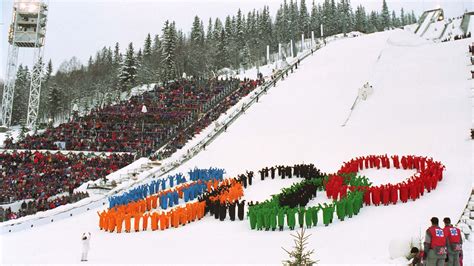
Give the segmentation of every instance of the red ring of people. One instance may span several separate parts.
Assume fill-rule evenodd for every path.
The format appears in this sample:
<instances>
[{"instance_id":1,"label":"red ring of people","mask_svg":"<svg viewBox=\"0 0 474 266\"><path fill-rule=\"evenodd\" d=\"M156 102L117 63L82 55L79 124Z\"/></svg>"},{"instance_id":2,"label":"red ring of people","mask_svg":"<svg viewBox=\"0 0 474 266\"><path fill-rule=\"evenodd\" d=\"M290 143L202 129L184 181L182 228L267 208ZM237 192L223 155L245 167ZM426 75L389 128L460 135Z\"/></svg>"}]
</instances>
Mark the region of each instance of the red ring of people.
<instances>
[{"instance_id":1,"label":"red ring of people","mask_svg":"<svg viewBox=\"0 0 474 266\"><path fill-rule=\"evenodd\" d=\"M403 156L394 155L390 157L386 155L371 155L369 156L357 157L343 164L335 176L330 177L326 186L327 197L336 200L346 195L347 189L354 190L355 188L346 185L340 181L343 174L356 173L363 169L378 168L376 169L384 168L389 169L393 167L397 169L412 170L418 171L406 180L396 184L388 184L376 186L365 187L364 200L365 205L373 205L377 206L381 204L385 205L394 204L400 201L405 204L410 198L414 201L424 195L425 189L429 192L437 187L438 182L442 180L445 167L442 163L435 161L431 158L411 155Z\"/></svg>"}]
</instances>

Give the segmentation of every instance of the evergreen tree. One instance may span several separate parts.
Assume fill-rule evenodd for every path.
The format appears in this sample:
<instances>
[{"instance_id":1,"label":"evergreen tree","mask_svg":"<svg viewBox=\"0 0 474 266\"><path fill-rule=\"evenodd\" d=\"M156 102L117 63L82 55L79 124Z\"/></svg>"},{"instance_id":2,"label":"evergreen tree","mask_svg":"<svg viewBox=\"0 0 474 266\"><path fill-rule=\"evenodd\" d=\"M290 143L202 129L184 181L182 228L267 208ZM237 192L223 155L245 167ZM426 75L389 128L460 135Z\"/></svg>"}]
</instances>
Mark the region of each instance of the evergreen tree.
<instances>
[{"instance_id":1,"label":"evergreen tree","mask_svg":"<svg viewBox=\"0 0 474 266\"><path fill-rule=\"evenodd\" d=\"M114 66L118 68L121 65L122 61L122 54L120 53L120 49L118 41L115 45L114 54L113 60Z\"/></svg>"},{"instance_id":2,"label":"evergreen tree","mask_svg":"<svg viewBox=\"0 0 474 266\"><path fill-rule=\"evenodd\" d=\"M314 0L313 0L312 4L311 15L311 27L312 31L314 31L316 37L321 37L321 35L320 26L322 22L322 19L321 14L322 16L321 6L315 4Z\"/></svg>"},{"instance_id":3,"label":"evergreen tree","mask_svg":"<svg viewBox=\"0 0 474 266\"><path fill-rule=\"evenodd\" d=\"M382 30L389 29L391 26L390 15L386 1L387 0L383 0L382 12L381 14Z\"/></svg>"},{"instance_id":4,"label":"evergreen tree","mask_svg":"<svg viewBox=\"0 0 474 266\"><path fill-rule=\"evenodd\" d=\"M188 74L195 76L200 76L204 75L205 69L205 64L204 43L205 37L203 33L204 32L202 26L201 21L198 16L195 16L194 21L192 27L190 38L190 52L189 61L190 59L189 65L190 69Z\"/></svg>"},{"instance_id":5,"label":"evergreen tree","mask_svg":"<svg viewBox=\"0 0 474 266\"><path fill-rule=\"evenodd\" d=\"M338 3L338 8L339 28L337 32L340 32L345 34L351 31L352 31L353 26L352 15L352 11L349 0L341 0L339 4Z\"/></svg>"},{"instance_id":6,"label":"evergreen tree","mask_svg":"<svg viewBox=\"0 0 474 266\"><path fill-rule=\"evenodd\" d=\"M214 63L217 69L221 69L229 66L229 56L228 51L227 40L226 35L224 30L222 30L221 33L218 43L217 53L215 59L215 63Z\"/></svg>"},{"instance_id":7,"label":"evergreen tree","mask_svg":"<svg viewBox=\"0 0 474 266\"><path fill-rule=\"evenodd\" d=\"M175 24L168 21L166 21L163 30L163 35L162 40L163 38L162 49L162 58L164 67L163 74L163 80L168 81L174 79L176 76L176 56L175 52L177 39L175 27Z\"/></svg>"},{"instance_id":8,"label":"evergreen tree","mask_svg":"<svg viewBox=\"0 0 474 266\"><path fill-rule=\"evenodd\" d=\"M149 32L145 40L143 52L144 58L149 59L151 57L152 53L152 42L150 33Z\"/></svg>"},{"instance_id":9,"label":"evergreen tree","mask_svg":"<svg viewBox=\"0 0 474 266\"><path fill-rule=\"evenodd\" d=\"M310 35L310 25L311 23L307 8L305 1L306 0L301 0L300 5L299 19L300 19L299 23L300 29L300 34L303 33L304 33L305 37L311 36Z\"/></svg>"},{"instance_id":10,"label":"evergreen tree","mask_svg":"<svg viewBox=\"0 0 474 266\"><path fill-rule=\"evenodd\" d=\"M137 74L137 61L135 56L134 53L133 43L130 43L126 52L125 58L123 63L122 65L121 72L119 76L121 90L124 91L131 88L137 84L136 76Z\"/></svg>"},{"instance_id":11,"label":"evergreen tree","mask_svg":"<svg viewBox=\"0 0 474 266\"><path fill-rule=\"evenodd\" d=\"M413 23L417 23L417 19L415 15L413 10L412 9L411 16L411 21L412 25Z\"/></svg>"},{"instance_id":12,"label":"evergreen tree","mask_svg":"<svg viewBox=\"0 0 474 266\"><path fill-rule=\"evenodd\" d=\"M56 85L54 85L50 88L50 92L48 96L49 116L49 118L53 119L53 123L54 121L56 116L60 113L61 109L61 102L62 96Z\"/></svg>"},{"instance_id":13,"label":"evergreen tree","mask_svg":"<svg viewBox=\"0 0 474 266\"><path fill-rule=\"evenodd\" d=\"M242 65L244 69L245 70L249 68L250 68L251 64L251 57L250 50L247 44L245 44L242 50Z\"/></svg>"},{"instance_id":14,"label":"evergreen tree","mask_svg":"<svg viewBox=\"0 0 474 266\"><path fill-rule=\"evenodd\" d=\"M24 67L20 64L17 71L16 75L15 86L15 91L13 100L13 104L11 122L12 125L24 124L26 121L28 109L30 83L31 78L28 66L24 66Z\"/></svg>"},{"instance_id":15,"label":"evergreen tree","mask_svg":"<svg viewBox=\"0 0 474 266\"><path fill-rule=\"evenodd\" d=\"M392 22L392 26L396 28L400 27L401 25L400 26L400 21L397 17L395 11L392 11L391 22Z\"/></svg>"},{"instance_id":16,"label":"evergreen tree","mask_svg":"<svg viewBox=\"0 0 474 266\"><path fill-rule=\"evenodd\" d=\"M53 67L51 59L48 62L46 69L45 75L44 78L44 82L47 84L49 81L51 77L53 69Z\"/></svg>"},{"instance_id":17,"label":"evergreen tree","mask_svg":"<svg viewBox=\"0 0 474 266\"><path fill-rule=\"evenodd\" d=\"M366 33L367 31L367 19L365 9L362 5L359 5L356 10L355 15L355 30L361 32Z\"/></svg>"},{"instance_id":18,"label":"evergreen tree","mask_svg":"<svg viewBox=\"0 0 474 266\"><path fill-rule=\"evenodd\" d=\"M405 9L401 8L400 13L400 21L402 26L408 25L407 24L407 23L404 10Z\"/></svg>"},{"instance_id":19,"label":"evergreen tree","mask_svg":"<svg viewBox=\"0 0 474 266\"><path fill-rule=\"evenodd\" d=\"M379 23L378 14L374 11L372 11L369 16L367 26L367 33L372 33L378 31L379 27Z\"/></svg>"},{"instance_id":20,"label":"evergreen tree","mask_svg":"<svg viewBox=\"0 0 474 266\"><path fill-rule=\"evenodd\" d=\"M317 261L313 261L310 256L314 254L314 250L307 250L308 238L312 235L305 235L305 230L303 227L300 232L299 230L296 235L291 235L294 239L294 246L292 251L287 251L284 247L283 250L291 257L287 260L283 261L283 265L296 266L302 266L300 265L308 266L319 263Z\"/></svg>"}]
</instances>

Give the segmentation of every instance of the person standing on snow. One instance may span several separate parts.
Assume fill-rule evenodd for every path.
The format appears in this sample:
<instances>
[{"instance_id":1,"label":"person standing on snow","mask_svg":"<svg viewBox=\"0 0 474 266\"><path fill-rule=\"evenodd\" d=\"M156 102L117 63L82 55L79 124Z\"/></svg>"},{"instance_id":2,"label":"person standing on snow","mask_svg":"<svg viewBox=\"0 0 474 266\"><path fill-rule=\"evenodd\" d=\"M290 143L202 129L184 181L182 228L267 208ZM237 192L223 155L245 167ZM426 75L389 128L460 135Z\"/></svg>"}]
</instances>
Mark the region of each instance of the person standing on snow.
<instances>
[{"instance_id":1,"label":"person standing on snow","mask_svg":"<svg viewBox=\"0 0 474 266\"><path fill-rule=\"evenodd\" d=\"M447 241L443 230L439 226L439 220L436 216L431 219L431 225L426 231L424 246L424 251L423 258L426 262L425 266L444 266L445 260L447 256L447 249L446 245Z\"/></svg>"},{"instance_id":2,"label":"person standing on snow","mask_svg":"<svg viewBox=\"0 0 474 266\"><path fill-rule=\"evenodd\" d=\"M90 240L91 236L90 232L86 233L83 233L81 240L82 240L82 254L81 261L87 261L87 257L90 246Z\"/></svg>"},{"instance_id":3,"label":"person standing on snow","mask_svg":"<svg viewBox=\"0 0 474 266\"><path fill-rule=\"evenodd\" d=\"M459 257L461 252L462 252L462 241L461 232L459 228L454 227L451 223L451 222L450 218L446 217L443 220L445 226L443 229L445 237L447 238L448 256L447 264L445 265L452 266L458 266L460 265L460 261Z\"/></svg>"}]
</instances>

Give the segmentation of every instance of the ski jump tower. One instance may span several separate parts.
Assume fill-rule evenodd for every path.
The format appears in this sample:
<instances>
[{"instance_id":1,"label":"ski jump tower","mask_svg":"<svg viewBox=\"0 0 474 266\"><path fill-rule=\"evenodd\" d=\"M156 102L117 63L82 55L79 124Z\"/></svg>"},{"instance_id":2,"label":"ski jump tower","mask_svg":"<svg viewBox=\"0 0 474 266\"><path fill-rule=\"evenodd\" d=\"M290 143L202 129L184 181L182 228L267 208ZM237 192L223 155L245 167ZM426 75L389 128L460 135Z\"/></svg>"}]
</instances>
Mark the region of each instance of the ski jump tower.
<instances>
[{"instance_id":1,"label":"ski jump tower","mask_svg":"<svg viewBox=\"0 0 474 266\"><path fill-rule=\"evenodd\" d=\"M30 48L34 49L33 66L31 76L29 97L27 119L27 126L30 130L35 128L38 115L40 96L42 73L42 64L43 50L46 32L47 16L48 7L44 0L15 0L13 7L13 11L12 22L9 29L8 40L9 44L5 80L0 117L1 126L10 128L11 122L18 57L19 48Z\"/></svg>"}]
</instances>

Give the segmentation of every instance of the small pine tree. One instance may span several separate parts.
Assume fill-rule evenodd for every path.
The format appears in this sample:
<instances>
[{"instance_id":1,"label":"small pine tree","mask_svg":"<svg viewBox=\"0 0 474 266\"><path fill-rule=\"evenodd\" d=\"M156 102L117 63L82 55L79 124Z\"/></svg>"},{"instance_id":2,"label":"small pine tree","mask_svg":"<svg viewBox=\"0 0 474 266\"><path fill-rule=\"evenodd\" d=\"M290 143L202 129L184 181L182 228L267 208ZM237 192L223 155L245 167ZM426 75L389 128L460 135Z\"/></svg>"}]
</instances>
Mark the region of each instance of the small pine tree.
<instances>
[{"instance_id":1,"label":"small pine tree","mask_svg":"<svg viewBox=\"0 0 474 266\"><path fill-rule=\"evenodd\" d=\"M305 229L303 228L295 235L291 235L294 239L295 246L293 247L293 251L287 251L284 247L283 250L291 257L287 260L283 261L283 265L295 266L299 266L301 265L308 266L319 263L311 259L311 255L314 254L314 250L307 250L307 246L308 244L307 240L312 235L305 235Z\"/></svg>"}]
</instances>

